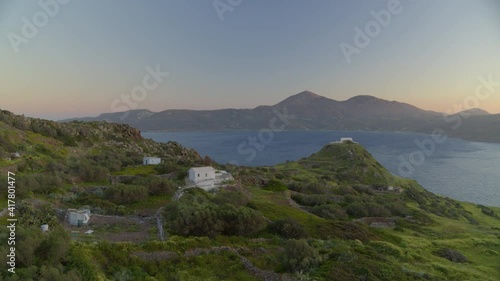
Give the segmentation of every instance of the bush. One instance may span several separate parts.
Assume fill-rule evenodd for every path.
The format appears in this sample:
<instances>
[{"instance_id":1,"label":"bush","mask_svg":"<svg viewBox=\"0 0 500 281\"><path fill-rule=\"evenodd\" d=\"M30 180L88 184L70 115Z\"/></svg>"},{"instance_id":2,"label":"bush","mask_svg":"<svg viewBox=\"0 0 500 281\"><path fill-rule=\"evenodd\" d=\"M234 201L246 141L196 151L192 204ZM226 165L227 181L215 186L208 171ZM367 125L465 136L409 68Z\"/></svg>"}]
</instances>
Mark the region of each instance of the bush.
<instances>
[{"instance_id":1,"label":"bush","mask_svg":"<svg viewBox=\"0 0 500 281\"><path fill-rule=\"evenodd\" d=\"M478 208L480 208L483 214L496 218L500 218L500 216L493 211L492 209L482 205L478 205Z\"/></svg>"},{"instance_id":2,"label":"bush","mask_svg":"<svg viewBox=\"0 0 500 281\"><path fill-rule=\"evenodd\" d=\"M358 218L366 217L368 216L368 212L365 204L361 202L355 202L348 205L346 211L348 215Z\"/></svg>"},{"instance_id":3,"label":"bush","mask_svg":"<svg viewBox=\"0 0 500 281\"><path fill-rule=\"evenodd\" d=\"M379 254L392 256L396 258L401 258L403 254L402 253L400 249L393 245L387 242L381 241L370 241L369 246L373 249Z\"/></svg>"},{"instance_id":4,"label":"bush","mask_svg":"<svg viewBox=\"0 0 500 281\"><path fill-rule=\"evenodd\" d=\"M357 218L368 217L386 217L391 215L391 212L382 205L372 202L355 201L355 202L349 204L346 210L348 214L352 216Z\"/></svg>"},{"instance_id":5,"label":"bush","mask_svg":"<svg viewBox=\"0 0 500 281\"><path fill-rule=\"evenodd\" d=\"M308 235L302 225L295 220L291 218L286 218L288 219L279 220L271 223L268 228L271 233L276 234L285 238L294 239L298 239L307 237Z\"/></svg>"},{"instance_id":6,"label":"bush","mask_svg":"<svg viewBox=\"0 0 500 281\"><path fill-rule=\"evenodd\" d=\"M459 252L455 250L447 248L442 248L432 253L435 255L444 258L456 263L464 263L468 262L468 259L463 255Z\"/></svg>"},{"instance_id":7,"label":"bush","mask_svg":"<svg viewBox=\"0 0 500 281\"><path fill-rule=\"evenodd\" d=\"M245 207L239 207L229 204L217 204L211 201L209 196L204 192L199 191L186 194L178 201L173 202L166 206L163 213L167 225L174 234L185 235L204 236L213 237L217 235L230 235L245 236L250 235L263 229L266 225L265 218L258 211Z\"/></svg>"},{"instance_id":8,"label":"bush","mask_svg":"<svg viewBox=\"0 0 500 281\"><path fill-rule=\"evenodd\" d=\"M305 183L294 181L287 187L291 190L298 191L296 192L307 194L326 194L331 188L327 187L327 184L324 182L317 182Z\"/></svg>"},{"instance_id":9,"label":"bush","mask_svg":"<svg viewBox=\"0 0 500 281\"><path fill-rule=\"evenodd\" d=\"M335 199L330 196L326 195L314 194L304 194L296 193L291 196L293 200L297 202L299 204L305 206L315 206L329 204L335 203Z\"/></svg>"},{"instance_id":10,"label":"bush","mask_svg":"<svg viewBox=\"0 0 500 281\"><path fill-rule=\"evenodd\" d=\"M264 187L265 190L280 192L278 191L284 191L288 189L286 185L284 183L277 179L271 179Z\"/></svg>"},{"instance_id":11,"label":"bush","mask_svg":"<svg viewBox=\"0 0 500 281\"><path fill-rule=\"evenodd\" d=\"M216 196L211 200L215 203L219 205L229 204L235 206L246 206L249 202L249 198L239 191L229 190L224 189L220 191L216 194Z\"/></svg>"},{"instance_id":12,"label":"bush","mask_svg":"<svg viewBox=\"0 0 500 281\"><path fill-rule=\"evenodd\" d=\"M109 170L104 167L98 165L94 165L92 164L88 161L81 161L79 165L78 172L81 179L82 180L88 182L100 182L104 181L108 179L109 171Z\"/></svg>"},{"instance_id":13,"label":"bush","mask_svg":"<svg viewBox=\"0 0 500 281\"><path fill-rule=\"evenodd\" d=\"M135 185L140 185L146 187L149 195L173 195L177 189L173 181L157 177L153 177L134 177L130 180L125 181L124 183Z\"/></svg>"},{"instance_id":14,"label":"bush","mask_svg":"<svg viewBox=\"0 0 500 281\"><path fill-rule=\"evenodd\" d=\"M130 185L119 184L110 187L105 190L105 198L117 204L132 203L142 200L146 199L148 195L148 191L146 187L142 186Z\"/></svg>"},{"instance_id":15,"label":"bush","mask_svg":"<svg viewBox=\"0 0 500 281\"><path fill-rule=\"evenodd\" d=\"M340 207L339 205L332 204L328 204L326 205L316 206L310 209L310 212L314 214L323 218L329 219L333 219L342 220L348 219L348 216L345 210Z\"/></svg>"},{"instance_id":16,"label":"bush","mask_svg":"<svg viewBox=\"0 0 500 281\"><path fill-rule=\"evenodd\" d=\"M316 249L312 247L304 240L288 240L284 246L285 250L282 256L283 265L286 270L293 273L302 271L306 272L317 266L321 263L322 259L319 253Z\"/></svg>"},{"instance_id":17,"label":"bush","mask_svg":"<svg viewBox=\"0 0 500 281\"><path fill-rule=\"evenodd\" d=\"M373 189L369 186L361 185L355 185L354 184L353 189L360 193L364 193L370 195L374 195L375 193Z\"/></svg>"}]
</instances>

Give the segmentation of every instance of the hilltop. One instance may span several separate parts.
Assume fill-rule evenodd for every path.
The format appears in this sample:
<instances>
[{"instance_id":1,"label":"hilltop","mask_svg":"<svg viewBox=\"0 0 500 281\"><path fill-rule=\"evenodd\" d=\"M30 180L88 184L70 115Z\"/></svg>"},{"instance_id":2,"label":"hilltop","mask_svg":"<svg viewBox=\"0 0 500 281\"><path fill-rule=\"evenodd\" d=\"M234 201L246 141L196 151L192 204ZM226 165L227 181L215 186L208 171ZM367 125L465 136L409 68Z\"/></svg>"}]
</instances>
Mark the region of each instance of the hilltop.
<instances>
[{"instance_id":1,"label":"hilltop","mask_svg":"<svg viewBox=\"0 0 500 281\"><path fill-rule=\"evenodd\" d=\"M69 119L64 121L78 120L83 121L104 121L127 124L146 131L192 131L257 130L267 127L271 119L278 114L286 120L285 130L360 130L383 131L404 131L424 133L433 133L436 128L444 130L448 136L463 138L469 140L492 142L500 142L500 135L496 129L500 126L500 114L493 115L479 109L466 110L454 116L445 118L445 114L421 109L409 104L395 101L390 101L367 95L356 96L344 101L339 101L321 96L309 91L305 91L293 95L274 105L264 105L251 109L190 110L185 109L181 110L174 109L157 112L152 112L148 110L132 110L125 112L105 113L95 117Z\"/></svg>"},{"instance_id":2,"label":"hilltop","mask_svg":"<svg viewBox=\"0 0 500 281\"><path fill-rule=\"evenodd\" d=\"M7 184L6 170L16 173L17 261L16 275L0 272L1 280L319 280L495 280L500 272L500 209L460 202L432 194L421 187L417 182L392 175L359 144L349 142L328 144L311 156L270 167L242 167L218 164L176 143L159 143L142 138L139 131L127 125L102 122L75 122L62 123L30 118L0 111L0 159L1 180ZM189 167L209 165L229 171L236 180L227 182L222 190L210 193L196 188L190 189L177 201L172 196L182 186ZM87 206L92 214L89 225L80 228L64 222L67 208L79 208ZM142 166L142 156L159 156L163 162L156 166ZM302 95L286 103L298 104L323 97ZM0 237L7 237L6 220L2 219ZM5 188L1 192L1 208L7 207ZM49 224L49 231L41 235L40 224ZM160 241L158 226L166 233L166 241ZM360 98L366 104L380 102L371 98ZM0 250L7 252L7 243L2 243ZM8 258L3 254L0 261L6 263ZM83 234L88 230L93 230L93 234Z\"/></svg>"}]
</instances>

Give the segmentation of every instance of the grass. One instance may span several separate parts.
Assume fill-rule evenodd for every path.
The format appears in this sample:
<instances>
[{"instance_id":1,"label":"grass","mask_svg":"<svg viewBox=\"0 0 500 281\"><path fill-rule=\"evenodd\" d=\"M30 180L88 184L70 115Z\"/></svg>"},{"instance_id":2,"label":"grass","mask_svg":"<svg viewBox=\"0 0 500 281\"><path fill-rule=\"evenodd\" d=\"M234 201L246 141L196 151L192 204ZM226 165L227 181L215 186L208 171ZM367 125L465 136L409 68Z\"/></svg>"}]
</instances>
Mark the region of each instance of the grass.
<instances>
[{"instance_id":1,"label":"grass","mask_svg":"<svg viewBox=\"0 0 500 281\"><path fill-rule=\"evenodd\" d=\"M327 220L289 205L288 196L287 197L288 191L280 192L275 192L267 191L257 187L253 187L249 189L253 196L251 204L267 218L274 221L291 217L304 226L305 230L309 232L311 235L315 236L315 232L318 228L318 227L327 222Z\"/></svg>"},{"instance_id":2,"label":"grass","mask_svg":"<svg viewBox=\"0 0 500 281\"><path fill-rule=\"evenodd\" d=\"M425 272L449 280L497 280L500 273L500 231L495 231L490 228L500 226L500 220L489 217L481 213L480 209L470 203L461 203L480 223L479 227L464 221L447 219L430 214L431 218L437 222L433 226L425 227L424 231L418 232L407 229L403 231L386 230L382 231L400 238L402 242L393 246L397 247L405 254L405 258L399 261L406 268L416 272ZM436 256L432 252L444 247L457 250L468 258L470 263L458 264Z\"/></svg>"},{"instance_id":3,"label":"grass","mask_svg":"<svg viewBox=\"0 0 500 281\"><path fill-rule=\"evenodd\" d=\"M116 175L134 175L132 176L141 175L153 175L157 174L156 169L155 171L154 166L148 165L150 166L139 165L141 166L130 166L125 168L113 174Z\"/></svg>"},{"instance_id":4,"label":"grass","mask_svg":"<svg viewBox=\"0 0 500 281\"><path fill-rule=\"evenodd\" d=\"M125 207L130 210L135 210L139 211L144 210L150 210L154 209L155 210L164 206L170 202L172 196L168 195L159 195L157 196L148 196L147 200L142 200L138 202L127 204L126 203Z\"/></svg>"}]
</instances>

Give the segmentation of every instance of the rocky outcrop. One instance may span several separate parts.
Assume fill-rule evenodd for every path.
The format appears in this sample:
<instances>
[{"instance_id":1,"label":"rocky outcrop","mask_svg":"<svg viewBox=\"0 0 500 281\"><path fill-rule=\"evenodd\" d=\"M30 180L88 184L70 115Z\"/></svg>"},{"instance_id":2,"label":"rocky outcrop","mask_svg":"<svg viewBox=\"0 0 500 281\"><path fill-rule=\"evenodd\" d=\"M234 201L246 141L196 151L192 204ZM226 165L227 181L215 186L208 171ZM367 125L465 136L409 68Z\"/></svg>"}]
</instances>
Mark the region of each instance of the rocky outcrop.
<instances>
[{"instance_id":1,"label":"rocky outcrop","mask_svg":"<svg viewBox=\"0 0 500 281\"><path fill-rule=\"evenodd\" d=\"M16 115L8 111L0 110L0 120L9 126L22 131L30 131L45 136L56 145L62 144L66 146L77 147L83 147L95 149L113 149L117 148L135 155L152 155L160 157L164 159L172 159L174 163L186 164L190 165L196 163L200 164L204 161L199 154L192 149L184 148L177 142L157 143L152 140L143 138L139 130L126 124L110 123L102 121L88 122L77 121L69 122L57 122L35 118L26 117L23 115Z\"/></svg>"}]
</instances>

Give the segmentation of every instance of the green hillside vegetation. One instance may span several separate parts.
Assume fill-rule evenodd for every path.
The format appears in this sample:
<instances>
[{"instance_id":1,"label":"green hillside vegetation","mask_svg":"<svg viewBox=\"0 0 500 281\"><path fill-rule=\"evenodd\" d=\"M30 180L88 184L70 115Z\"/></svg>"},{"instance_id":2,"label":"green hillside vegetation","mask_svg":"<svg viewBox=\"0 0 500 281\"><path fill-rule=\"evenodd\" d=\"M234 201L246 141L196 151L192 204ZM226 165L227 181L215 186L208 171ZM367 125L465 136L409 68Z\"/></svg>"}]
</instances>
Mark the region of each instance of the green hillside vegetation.
<instances>
[{"instance_id":1,"label":"green hillside vegetation","mask_svg":"<svg viewBox=\"0 0 500 281\"><path fill-rule=\"evenodd\" d=\"M16 232L16 275L1 270L0 280L258 280L497 280L500 273L500 208L464 203L430 193L414 181L393 176L360 145L355 143L329 144L309 157L271 167L241 167L212 163L216 167L229 171L236 179L218 192L188 189L178 201L173 199L174 193L182 186L188 169L209 162L194 151L171 142L162 144L141 138L139 131L126 125L97 122L77 122L61 123L29 118L0 111L0 180L7 186L7 171L16 173L16 214L18 221ZM69 226L64 219L66 209L88 207L92 213L89 225L81 228ZM3 212L0 225L0 251L7 254L7 212ZM141 165L143 156L157 156L162 158L162 164L154 167ZM7 192L5 187L0 194L1 209L7 206ZM164 242L159 239L158 220L163 222ZM50 230L43 234L40 229L41 224L49 224ZM2 253L0 261L5 265L9 259ZM92 235L82 234L89 229L95 230Z\"/></svg>"}]
</instances>

